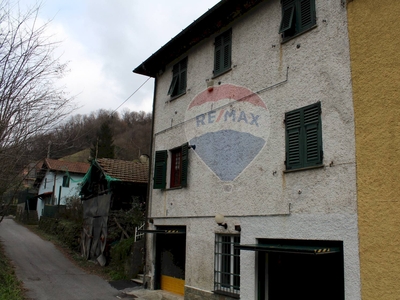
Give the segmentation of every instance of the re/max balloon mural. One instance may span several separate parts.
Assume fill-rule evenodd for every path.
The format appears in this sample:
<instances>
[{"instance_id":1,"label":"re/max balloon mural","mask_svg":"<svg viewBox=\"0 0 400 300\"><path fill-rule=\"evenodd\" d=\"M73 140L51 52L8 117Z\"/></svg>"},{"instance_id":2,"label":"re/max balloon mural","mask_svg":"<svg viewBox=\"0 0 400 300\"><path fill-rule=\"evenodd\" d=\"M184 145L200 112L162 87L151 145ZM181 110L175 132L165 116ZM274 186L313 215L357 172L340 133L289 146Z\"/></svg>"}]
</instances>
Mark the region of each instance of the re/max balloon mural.
<instances>
[{"instance_id":1,"label":"re/max balloon mural","mask_svg":"<svg viewBox=\"0 0 400 300\"><path fill-rule=\"evenodd\" d=\"M206 165L223 181L232 181L240 175L243 171L256 157L266 144L270 129L270 116L267 107L263 101L257 94L246 88L229 84L211 87L200 93L190 103L185 114L185 130L187 139L191 145L196 145L195 152Z\"/></svg>"}]
</instances>

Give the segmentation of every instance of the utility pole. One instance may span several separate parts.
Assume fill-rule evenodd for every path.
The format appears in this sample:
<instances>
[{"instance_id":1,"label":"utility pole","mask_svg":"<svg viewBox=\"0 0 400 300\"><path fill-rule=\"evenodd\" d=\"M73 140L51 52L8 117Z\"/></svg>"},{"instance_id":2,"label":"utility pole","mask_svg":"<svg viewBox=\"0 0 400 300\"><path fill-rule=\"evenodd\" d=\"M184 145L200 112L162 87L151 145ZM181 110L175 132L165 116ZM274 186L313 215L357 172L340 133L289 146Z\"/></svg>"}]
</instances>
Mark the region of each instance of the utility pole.
<instances>
[{"instance_id":1,"label":"utility pole","mask_svg":"<svg viewBox=\"0 0 400 300\"><path fill-rule=\"evenodd\" d=\"M50 158L51 144L52 144L50 140L48 141L48 145L47 158Z\"/></svg>"},{"instance_id":2,"label":"utility pole","mask_svg":"<svg viewBox=\"0 0 400 300\"><path fill-rule=\"evenodd\" d=\"M95 157L95 161L97 159L98 153L98 145L99 139L97 136L96 148Z\"/></svg>"}]
</instances>

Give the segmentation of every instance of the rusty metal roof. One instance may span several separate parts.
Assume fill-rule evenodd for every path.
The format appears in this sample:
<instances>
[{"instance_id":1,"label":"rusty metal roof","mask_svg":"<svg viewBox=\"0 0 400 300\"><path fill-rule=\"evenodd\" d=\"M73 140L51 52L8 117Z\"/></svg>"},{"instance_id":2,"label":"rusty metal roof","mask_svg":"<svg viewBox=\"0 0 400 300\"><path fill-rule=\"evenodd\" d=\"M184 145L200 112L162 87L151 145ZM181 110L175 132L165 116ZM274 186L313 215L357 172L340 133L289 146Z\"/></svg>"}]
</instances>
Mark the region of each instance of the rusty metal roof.
<instances>
[{"instance_id":1,"label":"rusty metal roof","mask_svg":"<svg viewBox=\"0 0 400 300\"><path fill-rule=\"evenodd\" d=\"M149 165L148 160L147 162L133 161L127 161L114 159L104 158L95 160L105 174L107 175L125 182L148 183L148 179Z\"/></svg>"},{"instance_id":2,"label":"rusty metal roof","mask_svg":"<svg viewBox=\"0 0 400 300\"><path fill-rule=\"evenodd\" d=\"M46 165L48 169L58 171L67 171L71 173L73 173L86 174L90 166L90 164L89 163L81 162L73 162L63 161L52 159L46 158L44 162Z\"/></svg>"},{"instance_id":3,"label":"rusty metal roof","mask_svg":"<svg viewBox=\"0 0 400 300\"><path fill-rule=\"evenodd\" d=\"M192 47L217 32L223 29L235 20L259 4L266 0L222 0L177 35L140 65L133 70L133 72L147 76L156 77L157 73L165 68L165 66L188 51Z\"/></svg>"}]
</instances>

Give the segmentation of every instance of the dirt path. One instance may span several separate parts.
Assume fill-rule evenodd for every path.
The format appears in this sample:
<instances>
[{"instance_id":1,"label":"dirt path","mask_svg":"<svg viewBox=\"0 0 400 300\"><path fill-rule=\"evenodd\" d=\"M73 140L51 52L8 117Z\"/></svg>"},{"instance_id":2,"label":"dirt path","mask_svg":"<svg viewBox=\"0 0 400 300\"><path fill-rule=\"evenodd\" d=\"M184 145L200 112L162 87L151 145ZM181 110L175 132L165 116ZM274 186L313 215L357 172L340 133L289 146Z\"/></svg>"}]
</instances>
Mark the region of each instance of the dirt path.
<instances>
[{"instance_id":1,"label":"dirt path","mask_svg":"<svg viewBox=\"0 0 400 300\"><path fill-rule=\"evenodd\" d=\"M112 287L105 281L98 276L87 274L73 264L59 252L53 244L42 239L24 227L18 224L12 219L4 219L0 224L0 240L3 244L7 255L12 261L16 267L16 273L18 277L22 282L27 291L26 295L28 299L41 300L51 299L64 300L74 300L115 299L121 293Z\"/></svg>"}]
</instances>

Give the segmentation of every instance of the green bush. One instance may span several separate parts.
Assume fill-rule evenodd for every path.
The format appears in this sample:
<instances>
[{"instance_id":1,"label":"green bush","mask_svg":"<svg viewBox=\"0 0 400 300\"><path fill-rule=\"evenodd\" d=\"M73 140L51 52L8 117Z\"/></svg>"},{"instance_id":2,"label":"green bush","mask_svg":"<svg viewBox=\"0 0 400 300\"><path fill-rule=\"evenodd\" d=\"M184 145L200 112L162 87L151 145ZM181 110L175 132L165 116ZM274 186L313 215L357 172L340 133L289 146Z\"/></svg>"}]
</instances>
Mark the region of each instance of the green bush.
<instances>
[{"instance_id":1,"label":"green bush","mask_svg":"<svg viewBox=\"0 0 400 300\"><path fill-rule=\"evenodd\" d=\"M24 299L22 286L20 281L17 278L12 267L11 266L4 255L3 250L0 244L0 300L22 300Z\"/></svg>"},{"instance_id":2,"label":"green bush","mask_svg":"<svg viewBox=\"0 0 400 300\"><path fill-rule=\"evenodd\" d=\"M130 275L129 268L130 267L129 262L129 258L131 254L134 242L134 238L132 237L121 241L115 244L111 247L111 255L110 270L109 274L113 280L127 279Z\"/></svg>"},{"instance_id":3,"label":"green bush","mask_svg":"<svg viewBox=\"0 0 400 300\"><path fill-rule=\"evenodd\" d=\"M42 217L39 222L39 228L48 234L56 236L66 247L74 251L80 251L80 240L82 229L82 223L73 220L69 220L50 218Z\"/></svg>"}]
</instances>

